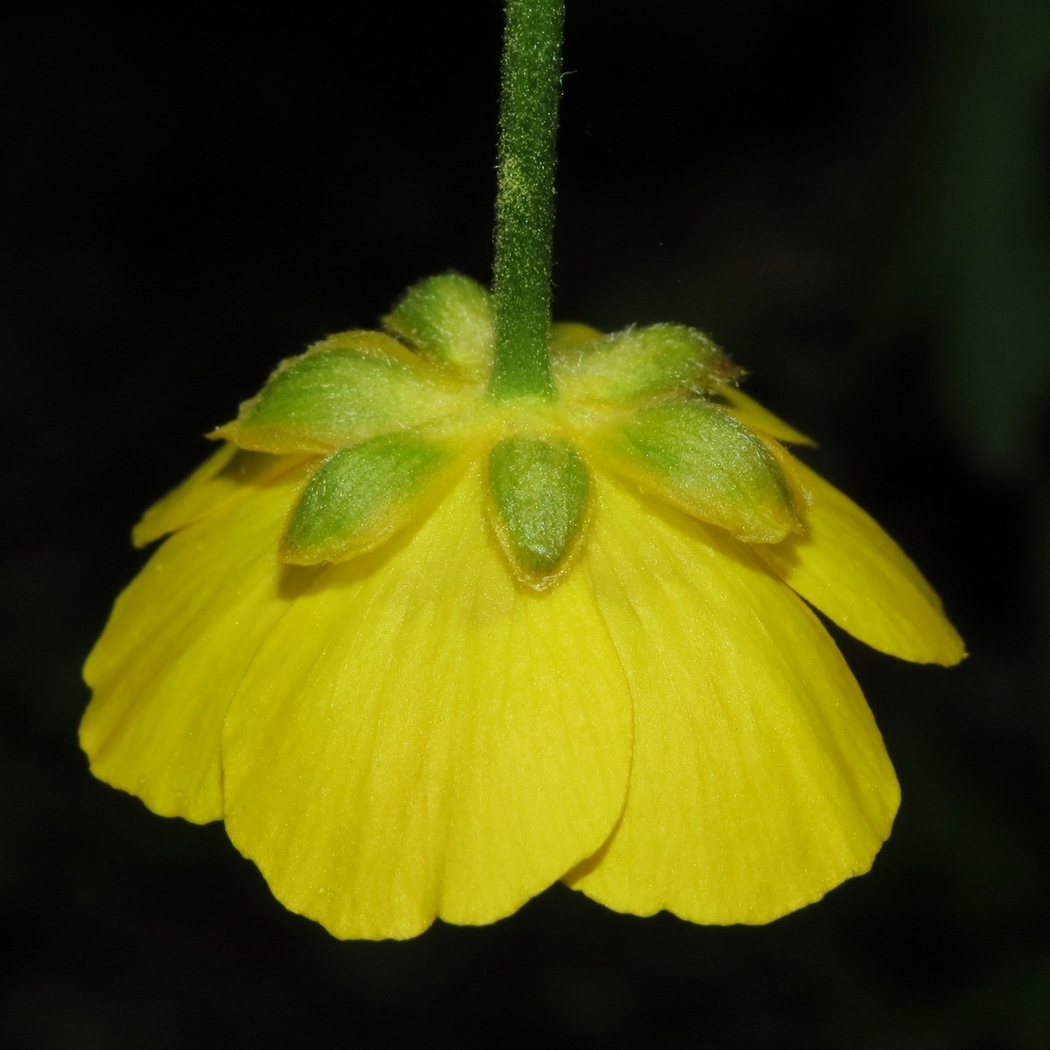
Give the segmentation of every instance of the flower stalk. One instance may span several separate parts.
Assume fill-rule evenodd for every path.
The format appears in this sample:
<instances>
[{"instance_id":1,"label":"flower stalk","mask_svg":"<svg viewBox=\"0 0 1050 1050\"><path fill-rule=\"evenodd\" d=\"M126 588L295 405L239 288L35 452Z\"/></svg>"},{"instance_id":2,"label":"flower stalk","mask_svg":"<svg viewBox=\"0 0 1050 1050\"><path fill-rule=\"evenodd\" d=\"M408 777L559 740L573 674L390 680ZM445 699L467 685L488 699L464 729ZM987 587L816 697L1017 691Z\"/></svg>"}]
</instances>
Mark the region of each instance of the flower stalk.
<instances>
[{"instance_id":1,"label":"flower stalk","mask_svg":"<svg viewBox=\"0 0 1050 1050\"><path fill-rule=\"evenodd\" d=\"M555 146L560 85L564 0L507 0L503 58L496 212L494 278L495 358L487 392L496 401L525 396L554 397L554 384L549 345L555 157Z\"/></svg>"}]
</instances>

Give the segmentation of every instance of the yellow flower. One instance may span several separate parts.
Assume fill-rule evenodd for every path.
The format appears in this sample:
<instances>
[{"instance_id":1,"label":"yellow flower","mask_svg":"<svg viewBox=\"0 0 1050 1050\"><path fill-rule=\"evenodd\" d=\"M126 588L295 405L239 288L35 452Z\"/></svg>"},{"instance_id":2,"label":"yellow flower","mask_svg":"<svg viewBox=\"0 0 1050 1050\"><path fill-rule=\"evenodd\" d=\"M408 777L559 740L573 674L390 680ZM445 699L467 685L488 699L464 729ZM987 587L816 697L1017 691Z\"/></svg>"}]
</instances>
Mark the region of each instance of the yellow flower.
<instances>
[{"instance_id":1,"label":"yellow flower","mask_svg":"<svg viewBox=\"0 0 1050 1050\"><path fill-rule=\"evenodd\" d=\"M704 335L679 326L660 325L607 337L581 325L556 325L551 335L559 397L496 402L484 394L493 336L487 293L453 274L411 288L380 332L345 332L280 365L261 394L216 434L227 442L186 482L148 511L133 533L138 546L169 536L120 598L84 672L95 693L80 732L95 775L140 797L155 812L201 822L223 819L234 845L259 866L279 900L343 937L413 937L438 918L477 925L508 915L559 878L615 910L647 915L663 909L700 923L763 923L816 900L846 878L866 871L891 828L900 792L875 722L843 658L807 602L874 648L911 660L953 665L964 647L919 571L868 515L782 448L806 439L731 385L738 373Z\"/></svg>"}]
</instances>

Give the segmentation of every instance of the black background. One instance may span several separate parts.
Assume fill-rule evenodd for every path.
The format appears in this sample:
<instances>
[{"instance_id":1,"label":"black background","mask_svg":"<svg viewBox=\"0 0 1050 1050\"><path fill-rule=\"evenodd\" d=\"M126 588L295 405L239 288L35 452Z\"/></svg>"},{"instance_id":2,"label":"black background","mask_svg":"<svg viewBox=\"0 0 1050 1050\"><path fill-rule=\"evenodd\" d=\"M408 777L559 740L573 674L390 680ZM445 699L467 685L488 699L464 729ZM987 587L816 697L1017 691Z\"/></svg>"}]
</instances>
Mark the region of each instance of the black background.
<instances>
[{"instance_id":1,"label":"black background","mask_svg":"<svg viewBox=\"0 0 1050 1050\"><path fill-rule=\"evenodd\" d=\"M753 374L747 389L822 443L808 460L872 511L925 569L969 643L970 659L953 671L899 664L836 633L875 710L904 787L904 807L872 873L770 927L717 929L613 915L559 885L489 929L437 927L411 943L341 943L280 907L218 827L151 817L139 802L91 780L74 735L87 695L78 670L116 595L144 561L127 543L130 524L209 451L201 436L259 387L272 364L332 330L371 325L409 282L451 268L489 280L501 4L493 0L374 4L11 4L0 18L0 374L3 630L0 724L0 1043L26 1048L599 1046L673 1048L1040 1048L1050 1045L1050 855L1048 851L1050 532L1045 406L1050 372L1050 5L1043 0L569 0L556 245L556 315L611 329L633 322L678 321L709 329Z\"/></svg>"}]
</instances>

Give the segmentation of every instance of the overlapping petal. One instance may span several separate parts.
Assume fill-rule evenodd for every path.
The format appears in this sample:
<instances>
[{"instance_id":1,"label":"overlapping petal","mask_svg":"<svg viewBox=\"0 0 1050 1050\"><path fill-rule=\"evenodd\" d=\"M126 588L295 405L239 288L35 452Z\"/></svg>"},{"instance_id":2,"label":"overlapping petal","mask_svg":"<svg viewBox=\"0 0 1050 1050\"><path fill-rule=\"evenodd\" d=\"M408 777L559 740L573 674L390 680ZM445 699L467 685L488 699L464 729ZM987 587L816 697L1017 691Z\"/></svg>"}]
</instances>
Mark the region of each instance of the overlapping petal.
<instances>
[{"instance_id":1,"label":"overlapping petal","mask_svg":"<svg viewBox=\"0 0 1050 1050\"><path fill-rule=\"evenodd\" d=\"M81 724L80 738L96 777L139 796L154 812L204 822L222 818L220 747L221 728L230 699L260 643L287 610L297 592L316 570L279 566L276 546L295 492L305 478L307 467L302 464L261 484L245 483L211 515L192 523L167 540L118 600L104 632L87 660L83 675L95 694Z\"/></svg>"},{"instance_id":2,"label":"overlapping petal","mask_svg":"<svg viewBox=\"0 0 1050 1050\"><path fill-rule=\"evenodd\" d=\"M727 404L731 413L741 422L752 429L786 443L813 446L817 443L781 419L747 394L732 386L725 386L720 391L720 396Z\"/></svg>"},{"instance_id":3,"label":"overlapping petal","mask_svg":"<svg viewBox=\"0 0 1050 1050\"><path fill-rule=\"evenodd\" d=\"M306 460L306 455L278 456L260 452L245 451L232 444L225 443L183 482L147 510L131 533L135 547L143 547L166 535L204 518L245 493L247 486L263 486Z\"/></svg>"},{"instance_id":4,"label":"overlapping petal","mask_svg":"<svg viewBox=\"0 0 1050 1050\"><path fill-rule=\"evenodd\" d=\"M915 662L954 665L966 655L962 639L945 615L939 598L913 563L885 531L860 507L802 462L793 459L791 467L810 493L811 501L806 516L806 533L776 545L755 547L762 560L800 594L843 629L878 650Z\"/></svg>"},{"instance_id":5,"label":"overlapping petal","mask_svg":"<svg viewBox=\"0 0 1050 1050\"><path fill-rule=\"evenodd\" d=\"M603 850L569 877L572 884L611 908L643 915L666 909L689 920L707 923L763 923L814 900L849 876L865 872L888 833L898 804L898 786L875 722L848 667L816 617L743 546L719 531L603 480L586 557L583 563L629 679L635 714L635 746L627 806L618 828Z\"/></svg>"},{"instance_id":6,"label":"overlapping petal","mask_svg":"<svg viewBox=\"0 0 1050 1050\"><path fill-rule=\"evenodd\" d=\"M251 662L227 714L223 748L226 824L233 843L259 865L279 900L343 937L409 937L422 931L438 916L459 924L486 923L510 913L600 846L622 812L631 750L631 703L626 679L585 574L575 570L544 595L514 583L485 520L481 460L427 520L373 553L324 570L281 619Z\"/></svg>"},{"instance_id":7,"label":"overlapping petal","mask_svg":"<svg viewBox=\"0 0 1050 1050\"><path fill-rule=\"evenodd\" d=\"M841 654L803 598L860 639L905 659L952 664L965 652L923 576L867 514L777 444L812 442L729 384L738 373L705 336L671 325L605 336L584 325L554 325L551 342L561 399L488 400L482 386L493 344L488 292L452 273L411 288L386 321L390 333L345 332L284 363L221 435L232 441L148 512L133 533L138 546L174 532L122 596L84 671L95 693L80 738L98 777L140 796L156 812L202 821L224 818L233 843L258 864L279 899L342 937L410 937L438 918L471 925L500 919L560 877L611 908L645 915L664 909L701 923L763 923L814 900L845 879L866 870L890 830L899 787L874 720Z\"/></svg>"}]
</instances>

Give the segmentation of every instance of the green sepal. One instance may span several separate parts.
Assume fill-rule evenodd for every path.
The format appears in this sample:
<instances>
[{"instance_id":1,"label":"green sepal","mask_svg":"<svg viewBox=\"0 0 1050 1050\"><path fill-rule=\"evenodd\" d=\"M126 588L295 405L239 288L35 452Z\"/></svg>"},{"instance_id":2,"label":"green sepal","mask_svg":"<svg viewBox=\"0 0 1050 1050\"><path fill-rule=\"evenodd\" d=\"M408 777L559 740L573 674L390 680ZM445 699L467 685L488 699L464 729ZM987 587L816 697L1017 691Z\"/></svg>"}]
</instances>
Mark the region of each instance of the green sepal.
<instances>
[{"instance_id":1,"label":"green sepal","mask_svg":"<svg viewBox=\"0 0 1050 1050\"><path fill-rule=\"evenodd\" d=\"M586 516L590 481L586 468L578 452L567 442L518 435L502 439L493 448L489 458L489 483L493 498L495 531L514 572L520 581L539 590L549 586L561 575L581 537Z\"/></svg>"},{"instance_id":2,"label":"green sepal","mask_svg":"<svg viewBox=\"0 0 1050 1050\"><path fill-rule=\"evenodd\" d=\"M456 448L406 431L380 435L335 453L321 464L303 490L281 542L280 559L286 563L303 565L344 561L377 547L406 525L422 510L437 483L444 478L459 457Z\"/></svg>"},{"instance_id":3,"label":"green sepal","mask_svg":"<svg viewBox=\"0 0 1050 1050\"><path fill-rule=\"evenodd\" d=\"M487 377L493 354L493 324L489 293L477 282L455 272L422 280L410 287L383 322L386 329L415 348L429 360L449 365L471 378L481 381Z\"/></svg>"},{"instance_id":4,"label":"green sepal","mask_svg":"<svg viewBox=\"0 0 1050 1050\"><path fill-rule=\"evenodd\" d=\"M210 435L227 439L242 448L273 453L307 452L325 453L389 430L411 427L451 414L461 406L454 390L406 348L382 332L345 332L313 347L305 354L282 361L258 396L242 404L237 419Z\"/></svg>"},{"instance_id":5,"label":"green sepal","mask_svg":"<svg viewBox=\"0 0 1050 1050\"><path fill-rule=\"evenodd\" d=\"M644 490L664 498L694 516L726 529L746 542L776 543L801 528L788 482L769 449L760 438L723 409L697 400L640 410L623 422L606 427L599 437L598 446L609 465L638 484Z\"/></svg>"},{"instance_id":6,"label":"green sepal","mask_svg":"<svg viewBox=\"0 0 1050 1050\"><path fill-rule=\"evenodd\" d=\"M629 330L591 342L581 339L576 350L562 353L557 360L558 378L567 396L573 399L618 404L635 403L684 392L714 390L742 374L710 338L698 330L675 324L658 324Z\"/></svg>"}]
</instances>

